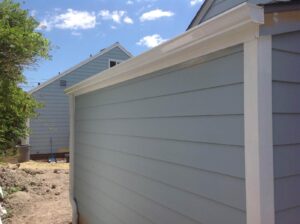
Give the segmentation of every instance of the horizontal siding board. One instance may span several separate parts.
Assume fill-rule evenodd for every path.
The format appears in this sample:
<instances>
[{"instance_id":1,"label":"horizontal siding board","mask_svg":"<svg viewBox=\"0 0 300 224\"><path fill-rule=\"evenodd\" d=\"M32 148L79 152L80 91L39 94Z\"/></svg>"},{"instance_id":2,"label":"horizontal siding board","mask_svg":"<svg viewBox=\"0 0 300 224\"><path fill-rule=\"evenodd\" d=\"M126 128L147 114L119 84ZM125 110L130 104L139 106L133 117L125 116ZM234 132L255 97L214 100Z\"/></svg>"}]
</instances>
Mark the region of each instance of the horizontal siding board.
<instances>
[{"instance_id":1,"label":"horizontal siding board","mask_svg":"<svg viewBox=\"0 0 300 224\"><path fill-rule=\"evenodd\" d=\"M299 46L300 32L298 31L295 32L285 33L278 35L273 36L272 41L272 47L275 49L298 53L300 54L300 44Z\"/></svg>"},{"instance_id":2,"label":"horizontal siding board","mask_svg":"<svg viewBox=\"0 0 300 224\"><path fill-rule=\"evenodd\" d=\"M80 215L81 219L89 223L90 224L109 224L107 223L106 223L101 220L97 217L99 213L94 214L94 213L91 212L91 210L88 210L85 205L86 204L78 203L77 202L77 206L79 213L79 217Z\"/></svg>"},{"instance_id":3,"label":"horizontal siding board","mask_svg":"<svg viewBox=\"0 0 300 224\"><path fill-rule=\"evenodd\" d=\"M295 175L300 175L300 164L299 160L300 156L300 144L297 144L293 145L284 145L274 146L274 172L275 178L292 176Z\"/></svg>"},{"instance_id":4,"label":"horizontal siding board","mask_svg":"<svg viewBox=\"0 0 300 224\"><path fill-rule=\"evenodd\" d=\"M292 176L284 178L275 179L275 196L276 194L275 207L276 211L286 210L287 209L299 206L300 204L300 196L299 192L300 186L300 175L294 175L296 176Z\"/></svg>"},{"instance_id":5,"label":"horizontal siding board","mask_svg":"<svg viewBox=\"0 0 300 224\"><path fill-rule=\"evenodd\" d=\"M300 102L299 98L300 94L300 83L294 83L278 82L274 82L273 85L273 113L288 113L292 114L296 113L300 114ZM299 73L300 71L300 66L299 68Z\"/></svg>"},{"instance_id":6,"label":"horizontal siding board","mask_svg":"<svg viewBox=\"0 0 300 224\"><path fill-rule=\"evenodd\" d=\"M78 198L80 202L81 206L79 208L80 213L81 212L85 211L89 212L86 214L91 214L92 216L90 217L86 215L87 216L85 216L88 221L89 224L96 224L100 223L107 224L125 224L111 214L111 212L103 206L98 204L98 207L99 205L100 209L94 206L90 206L90 201L94 201L94 197L90 196L87 196L85 192L84 192L80 194ZM80 210L82 208L84 208L84 210Z\"/></svg>"},{"instance_id":7,"label":"horizontal siding board","mask_svg":"<svg viewBox=\"0 0 300 224\"><path fill-rule=\"evenodd\" d=\"M83 167L87 172L80 175L82 177L88 173L92 175L96 180L98 176L103 177L133 191L143 195L148 198L151 198L161 204L183 215L191 218L201 223L227 223L238 224L245 222L245 213L241 211L207 200L199 198L192 194L187 193L174 188L171 188L158 182L155 182L142 177L111 166L108 166L98 162L90 161L89 164L77 161L77 165L82 168L76 172L80 173ZM101 180L95 185L102 185ZM88 181L89 182L91 181L90 177Z\"/></svg>"},{"instance_id":8,"label":"horizontal siding board","mask_svg":"<svg viewBox=\"0 0 300 224\"><path fill-rule=\"evenodd\" d=\"M153 75L147 79L138 79L122 85L101 90L101 94L97 91L76 97L76 109L88 107L92 105L97 106L134 100L171 94L220 86L243 82L243 69L242 52L238 52L230 55L219 58L193 66L183 69L165 73L158 75ZM236 64L236 66L232 66L232 64Z\"/></svg>"},{"instance_id":9,"label":"horizontal siding board","mask_svg":"<svg viewBox=\"0 0 300 224\"><path fill-rule=\"evenodd\" d=\"M120 203L120 200L117 201L115 200L104 192L98 189L91 187L85 186L84 188L82 185L78 185L77 191L80 199L80 196L82 196L82 200L93 201L94 201L94 203L104 207L106 211L110 213L117 218L122 221L121 223L130 224L139 223L148 224L152 224L154 223L147 218L141 215L137 212L125 204ZM89 208L90 207L90 203L88 203ZM87 187L88 189L88 194L87 191Z\"/></svg>"},{"instance_id":10,"label":"horizontal siding board","mask_svg":"<svg viewBox=\"0 0 300 224\"><path fill-rule=\"evenodd\" d=\"M204 115L236 114L243 114L243 84L236 84L238 85L228 86L199 91L184 93L153 98L116 104L105 105L96 107L87 107L77 111L76 115L76 119L85 118L89 120L96 119L130 118L155 117L185 116ZM207 100L208 97L211 100Z\"/></svg>"},{"instance_id":11,"label":"horizontal siding board","mask_svg":"<svg viewBox=\"0 0 300 224\"><path fill-rule=\"evenodd\" d=\"M162 205L157 203L156 202L128 189L117 184L102 177L96 177L92 176L89 172L82 168L75 173L79 176L74 180L80 182L76 186L80 183L85 183L86 189L94 189L103 192L110 197L117 201L127 206L131 209L135 210L147 218L151 220L157 224L164 224L168 223L177 224L200 224L197 222L177 213ZM79 191L75 192L76 197L80 195Z\"/></svg>"},{"instance_id":12,"label":"horizontal siding board","mask_svg":"<svg viewBox=\"0 0 300 224\"><path fill-rule=\"evenodd\" d=\"M107 135L88 133L77 133L75 137L76 141L85 144L95 146L100 146L109 149L129 154L143 157L167 162L210 171L240 178L245 178L244 157L244 148L240 146L232 146L191 142L187 142L157 139L123 136L111 135Z\"/></svg>"},{"instance_id":13,"label":"horizontal siding board","mask_svg":"<svg viewBox=\"0 0 300 224\"><path fill-rule=\"evenodd\" d=\"M299 68L300 54L276 50L273 49L272 56L272 62L273 60L272 68L273 76L273 80L278 81L295 82L300 83ZM288 67L288 71L287 73L287 69Z\"/></svg>"},{"instance_id":14,"label":"horizontal siding board","mask_svg":"<svg viewBox=\"0 0 300 224\"><path fill-rule=\"evenodd\" d=\"M300 216L300 206L293 208L278 212L276 215L276 224L299 224Z\"/></svg>"},{"instance_id":15,"label":"horizontal siding board","mask_svg":"<svg viewBox=\"0 0 300 224\"><path fill-rule=\"evenodd\" d=\"M234 145L244 145L243 115L235 115L233 116L216 116L194 117L182 117L164 118L142 119L127 119L105 120L81 121L77 121L76 125L76 129L85 132L89 132L103 134L101 133L111 134L148 137L156 138L173 139L188 141Z\"/></svg>"},{"instance_id":16,"label":"horizontal siding board","mask_svg":"<svg viewBox=\"0 0 300 224\"><path fill-rule=\"evenodd\" d=\"M274 114L273 117L273 133L274 145L296 144L300 143L300 114Z\"/></svg>"},{"instance_id":17,"label":"horizontal siding board","mask_svg":"<svg viewBox=\"0 0 300 224\"><path fill-rule=\"evenodd\" d=\"M209 199L220 202L239 209L245 210L245 197L244 199L245 191L245 186L243 180L206 171L203 171L168 163L148 159L124 154L110 150L88 146L76 143L77 147L77 157L85 157L86 161L94 160L109 164L124 170L141 175L146 177L169 185L187 192L190 192ZM210 186L216 186L213 188Z\"/></svg>"}]
</instances>

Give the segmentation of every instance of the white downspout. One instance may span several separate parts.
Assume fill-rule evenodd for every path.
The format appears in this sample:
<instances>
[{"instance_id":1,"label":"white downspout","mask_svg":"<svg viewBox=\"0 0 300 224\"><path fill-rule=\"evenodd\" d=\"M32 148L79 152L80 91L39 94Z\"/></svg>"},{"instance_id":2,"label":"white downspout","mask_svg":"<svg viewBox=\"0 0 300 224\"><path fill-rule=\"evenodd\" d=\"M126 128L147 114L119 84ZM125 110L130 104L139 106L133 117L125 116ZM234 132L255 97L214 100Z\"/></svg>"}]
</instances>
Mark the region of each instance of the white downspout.
<instances>
[{"instance_id":1,"label":"white downspout","mask_svg":"<svg viewBox=\"0 0 300 224\"><path fill-rule=\"evenodd\" d=\"M74 126L75 116L75 99L74 95L70 95L69 98L69 104L70 124L70 128L69 147L70 165L69 169L70 169L69 173L70 191L69 193L70 201L72 208L72 222L73 224L77 224L78 222L78 213L77 204L74 195L74 132L75 124Z\"/></svg>"}]
</instances>

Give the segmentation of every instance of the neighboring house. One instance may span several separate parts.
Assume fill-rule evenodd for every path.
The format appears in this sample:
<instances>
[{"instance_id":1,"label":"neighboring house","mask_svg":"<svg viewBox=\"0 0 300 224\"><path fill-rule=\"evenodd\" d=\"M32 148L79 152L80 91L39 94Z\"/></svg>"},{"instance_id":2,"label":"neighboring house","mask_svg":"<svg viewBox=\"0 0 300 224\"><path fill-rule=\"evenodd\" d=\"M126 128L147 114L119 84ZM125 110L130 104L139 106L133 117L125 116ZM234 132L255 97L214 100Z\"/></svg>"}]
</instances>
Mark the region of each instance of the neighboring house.
<instances>
[{"instance_id":1,"label":"neighboring house","mask_svg":"<svg viewBox=\"0 0 300 224\"><path fill-rule=\"evenodd\" d=\"M31 158L49 157L52 147L53 153L61 153L67 151L69 147L69 107L68 98L64 92L65 88L69 87L95 74L105 70L133 56L123 47L118 43L116 43L111 46L102 50L98 53L85 60L80 63L31 90L29 93L33 95L35 99L43 104L43 108L38 110L38 117L30 120L30 125L31 133L29 137L29 143L31 146Z\"/></svg>"},{"instance_id":2,"label":"neighboring house","mask_svg":"<svg viewBox=\"0 0 300 224\"><path fill-rule=\"evenodd\" d=\"M207 8L208 0L203 6L187 32L109 70L105 71L67 89L70 98L71 110L70 140L71 160L70 179L74 222L94 224L102 223L129 224L298 224L300 219L300 47L300 1L255 1L258 5L240 1L215 0Z\"/></svg>"}]
</instances>

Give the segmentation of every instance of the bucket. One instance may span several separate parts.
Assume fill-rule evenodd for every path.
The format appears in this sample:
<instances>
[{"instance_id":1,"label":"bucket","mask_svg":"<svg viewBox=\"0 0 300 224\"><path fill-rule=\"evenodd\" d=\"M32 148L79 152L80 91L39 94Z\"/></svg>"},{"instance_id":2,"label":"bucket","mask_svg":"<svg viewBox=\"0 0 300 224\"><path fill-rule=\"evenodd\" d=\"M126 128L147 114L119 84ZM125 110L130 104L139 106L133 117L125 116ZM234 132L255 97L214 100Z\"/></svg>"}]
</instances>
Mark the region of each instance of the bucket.
<instances>
[{"instance_id":1,"label":"bucket","mask_svg":"<svg viewBox=\"0 0 300 224\"><path fill-rule=\"evenodd\" d=\"M18 158L18 162L25 162L30 160L30 145L17 145L16 148L17 148L19 153L17 154L19 154Z\"/></svg>"}]
</instances>

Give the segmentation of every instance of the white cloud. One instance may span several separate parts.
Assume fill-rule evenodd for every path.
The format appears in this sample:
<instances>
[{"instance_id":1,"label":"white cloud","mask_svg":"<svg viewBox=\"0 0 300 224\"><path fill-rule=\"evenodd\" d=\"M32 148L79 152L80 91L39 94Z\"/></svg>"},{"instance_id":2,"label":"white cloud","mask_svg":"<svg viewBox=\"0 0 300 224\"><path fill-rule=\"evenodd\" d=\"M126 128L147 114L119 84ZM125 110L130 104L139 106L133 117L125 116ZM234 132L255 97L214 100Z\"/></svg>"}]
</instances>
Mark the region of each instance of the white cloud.
<instances>
[{"instance_id":1,"label":"white cloud","mask_svg":"<svg viewBox=\"0 0 300 224\"><path fill-rule=\"evenodd\" d=\"M191 6L194 6L195 5L203 2L203 0L191 0L190 3Z\"/></svg>"},{"instance_id":2,"label":"white cloud","mask_svg":"<svg viewBox=\"0 0 300 224\"><path fill-rule=\"evenodd\" d=\"M112 24L111 29L113 29L113 30L117 29L117 27L113 25Z\"/></svg>"},{"instance_id":3,"label":"white cloud","mask_svg":"<svg viewBox=\"0 0 300 224\"><path fill-rule=\"evenodd\" d=\"M140 17L140 20L141 22L146 21L154 20L158 19L162 17L171 17L175 14L173 12L169 11L163 11L160 9L156 9L151 11L141 14L143 15Z\"/></svg>"},{"instance_id":4,"label":"white cloud","mask_svg":"<svg viewBox=\"0 0 300 224\"><path fill-rule=\"evenodd\" d=\"M134 24L133 19L129 18L131 17L126 16L123 21L128 24L133 24L133 22Z\"/></svg>"},{"instance_id":5,"label":"white cloud","mask_svg":"<svg viewBox=\"0 0 300 224\"><path fill-rule=\"evenodd\" d=\"M128 5L131 5L135 3L131 0L129 0L125 3Z\"/></svg>"},{"instance_id":6,"label":"white cloud","mask_svg":"<svg viewBox=\"0 0 300 224\"><path fill-rule=\"evenodd\" d=\"M104 20L112 20L117 23L121 23L121 21L123 17L126 13L125 11L119 10L112 11L106 10L101 10L98 15Z\"/></svg>"},{"instance_id":7,"label":"white cloud","mask_svg":"<svg viewBox=\"0 0 300 224\"><path fill-rule=\"evenodd\" d=\"M67 12L56 16L56 22L55 26L56 28L65 29L90 29L95 27L96 25L96 17L94 13L94 12L81 11L77 11L72 9L68 9Z\"/></svg>"},{"instance_id":8,"label":"white cloud","mask_svg":"<svg viewBox=\"0 0 300 224\"><path fill-rule=\"evenodd\" d=\"M146 36L140 39L137 43L137 45L145 46L149 48L155 47L164 42L168 40L167 39L163 39L159 34L154 34L152 35Z\"/></svg>"},{"instance_id":9,"label":"white cloud","mask_svg":"<svg viewBox=\"0 0 300 224\"><path fill-rule=\"evenodd\" d=\"M50 16L49 16L41 21L37 29L40 30L45 30L49 31L54 28L63 29L77 30L84 29L90 29L95 27L96 25L96 17L94 12L83 11L79 11L71 9L67 9L67 11L63 13L58 14L58 11L56 10L54 15Z\"/></svg>"}]
</instances>

